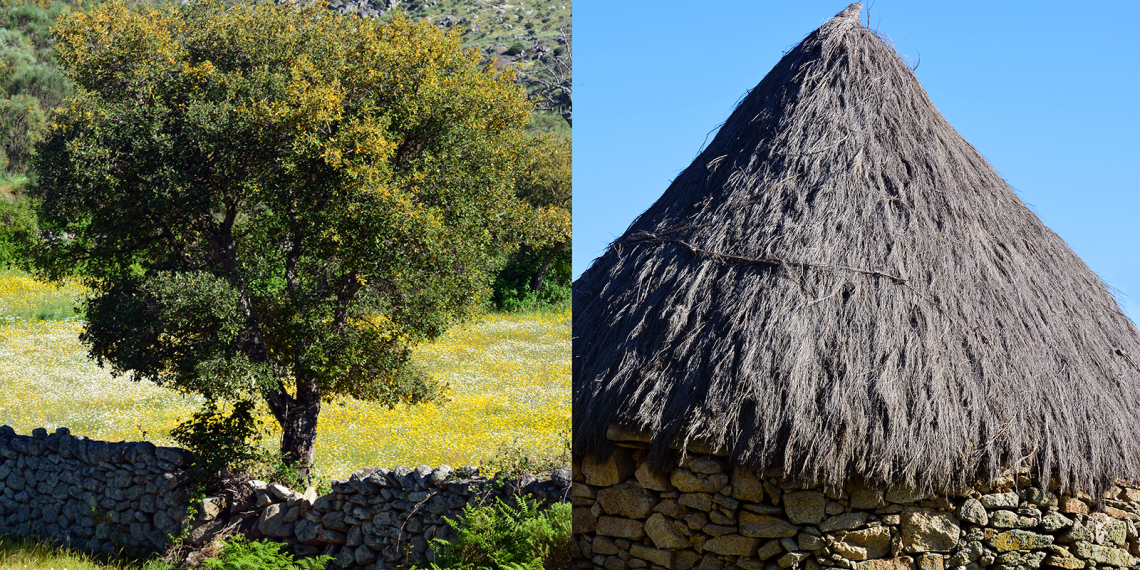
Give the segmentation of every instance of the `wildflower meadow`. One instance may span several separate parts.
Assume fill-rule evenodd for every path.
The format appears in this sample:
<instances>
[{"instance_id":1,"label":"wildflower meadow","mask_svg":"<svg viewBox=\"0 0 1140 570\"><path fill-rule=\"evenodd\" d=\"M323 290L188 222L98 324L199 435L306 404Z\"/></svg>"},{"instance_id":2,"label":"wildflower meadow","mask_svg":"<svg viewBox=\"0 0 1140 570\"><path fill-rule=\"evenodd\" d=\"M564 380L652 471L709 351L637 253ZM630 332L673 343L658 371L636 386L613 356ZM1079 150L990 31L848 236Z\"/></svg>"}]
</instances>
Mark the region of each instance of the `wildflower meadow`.
<instances>
[{"instance_id":1,"label":"wildflower meadow","mask_svg":"<svg viewBox=\"0 0 1140 570\"><path fill-rule=\"evenodd\" d=\"M505 445L538 456L555 456L563 450L570 425L570 310L515 315L491 314L453 329L433 343L420 346L414 355L420 367L450 386L445 403L389 408L352 400L324 404L317 439L316 473L325 478L342 478L361 467L429 464L478 465ZM117 378L88 358L77 336L83 325L72 309L73 301L84 292L77 284L60 287L39 283L20 273L0 273L0 421L25 434L37 427L68 427L74 434L110 441L148 440L158 445L173 445L169 430L190 416L201 402L200 398L123 377ZM275 443L280 434L272 433L265 441Z\"/></svg>"}]
</instances>

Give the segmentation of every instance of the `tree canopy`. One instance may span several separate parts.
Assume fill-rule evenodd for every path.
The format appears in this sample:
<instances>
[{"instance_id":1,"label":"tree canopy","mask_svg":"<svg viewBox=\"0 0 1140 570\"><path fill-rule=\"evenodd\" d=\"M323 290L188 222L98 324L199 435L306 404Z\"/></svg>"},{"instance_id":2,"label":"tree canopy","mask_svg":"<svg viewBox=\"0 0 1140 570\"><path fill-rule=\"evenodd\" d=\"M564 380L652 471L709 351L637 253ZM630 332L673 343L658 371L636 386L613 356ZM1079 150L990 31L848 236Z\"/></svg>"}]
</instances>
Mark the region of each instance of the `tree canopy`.
<instances>
[{"instance_id":1,"label":"tree canopy","mask_svg":"<svg viewBox=\"0 0 1140 570\"><path fill-rule=\"evenodd\" d=\"M391 403L429 400L438 388L414 369L409 349L469 315L485 296L500 244L518 238L520 214L529 207L514 195L515 171L530 107L509 71L481 64L478 53L461 50L458 35L397 17L384 21L343 16L313 5L192 3L187 6L133 10L111 1L89 12L66 15L56 30L56 55L75 87L75 95L57 117L37 156L39 212L45 247L37 262L42 274L55 278L78 270L91 290L82 337L94 358L118 372L215 399L262 397L283 429L282 450L308 466L312 460L320 402L344 396Z\"/></svg>"},{"instance_id":2,"label":"tree canopy","mask_svg":"<svg viewBox=\"0 0 1140 570\"><path fill-rule=\"evenodd\" d=\"M572 147L570 138L546 135L531 138L528 142L522 171L516 180L516 195L531 205L536 222L532 224L536 235L527 244L530 250L541 253L542 262L528 284L532 293L539 293L552 261L564 251L572 236Z\"/></svg>"},{"instance_id":3,"label":"tree canopy","mask_svg":"<svg viewBox=\"0 0 1140 570\"><path fill-rule=\"evenodd\" d=\"M571 212L572 198L571 139L566 137L546 133L530 135L524 140L515 188L516 196L530 205L521 216L523 222L519 233L520 249L509 253L509 260L497 276L494 287L494 303L499 309L512 310L543 305L556 305L569 301L571 274L569 246L572 234Z\"/></svg>"}]
</instances>

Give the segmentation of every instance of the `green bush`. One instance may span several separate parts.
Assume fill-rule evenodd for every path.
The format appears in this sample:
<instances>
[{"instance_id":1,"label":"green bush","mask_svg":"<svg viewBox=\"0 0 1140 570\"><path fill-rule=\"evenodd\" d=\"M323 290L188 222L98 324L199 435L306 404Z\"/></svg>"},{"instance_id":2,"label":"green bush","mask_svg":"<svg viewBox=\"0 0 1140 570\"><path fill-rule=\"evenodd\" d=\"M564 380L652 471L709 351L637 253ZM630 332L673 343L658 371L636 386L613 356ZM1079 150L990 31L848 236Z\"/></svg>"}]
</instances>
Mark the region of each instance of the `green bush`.
<instances>
[{"instance_id":1,"label":"green bush","mask_svg":"<svg viewBox=\"0 0 1140 570\"><path fill-rule=\"evenodd\" d=\"M0 170L15 173L28 173L36 144L44 139L48 126L48 117L51 110L60 106L72 93L72 86L52 59L49 28L68 6L62 2L54 2L44 7L35 3L11 1L0 7Z\"/></svg>"},{"instance_id":2,"label":"green bush","mask_svg":"<svg viewBox=\"0 0 1140 570\"><path fill-rule=\"evenodd\" d=\"M554 259L547 273L540 290L536 292L530 289L530 283L542 264L545 252L541 251L533 251L525 247L513 254L495 279L491 301L494 309L507 312L530 311L548 308L561 307L570 301L572 291L571 268L572 249L568 244Z\"/></svg>"},{"instance_id":3,"label":"green bush","mask_svg":"<svg viewBox=\"0 0 1140 570\"><path fill-rule=\"evenodd\" d=\"M544 570L569 569L571 560L570 550L572 530L572 507L570 503L556 503L535 518L524 522L523 532L532 535L532 547L542 561Z\"/></svg>"},{"instance_id":4,"label":"green bush","mask_svg":"<svg viewBox=\"0 0 1140 570\"><path fill-rule=\"evenodd\" d=\"M182 446L194 453L197 465L205 475L224 471L235 472L244 472L254 467L262 457L259 446L263 433L253 414L254 404L251 400L240 400L233 404L232 409L228 414L223 411L216 400L210 399L190 419L171 429L171 436Z\"/></svg>"},{"instance_id":5,"label":"green bush","mask_svg":"<svg viewBox=\"0 0 1140 570\"><path fill-rule=\"evenodd\" d=\"M299 463L289 461L283 452L266 449L262 444L266 432L258 425L254 415L254 403L249 400L238 400L227 414L217 400L208 400L191 418L171 430L171 435L180 445L193 452L202 475L209 478L206 482L207 489L214 489L229 474L239 474L296 489L303 489L312 484L320 495L331 493L331 483L301 469ZM221 478L210 476L221 473Z\"/></svg>"},{"instance_id":6,"label":"green bush","mask_svg":"<svg viewBox=\"0 0 1140 570\"><path fill-rule=\"evenodd\" d=\"M319 496L331 493L331 481L323 479L311 470L307 473L301 469L300 462L290 462L284 453L265 450L262 450L253 466L245 471L249 476L270 483L277 483L292 489L303 489L309 486L313 486Z\"/></svg>"},{"instance_id":7,"label":"green bush","mask_svg":"<svg viewBox=\"0 0 1140 570\"><path fill-rule=\"evenodd\" d=\"M242 535L238 534L231 537L217 557L203 561L205 566L213 570L314 570L323 569L326 562L333 559L329 556L320 556L294 561L291 554L279 552L283 545L279 543L257 541L249 542Z\"/></svg>"},{"instance_id":8,"label":"green bush","mask_svg":"<svg viewBox=\"0 0 1140 570\"><path fill-rule=\"evenodd\" d=\"M508 47L504 54L509 56L513 56L517 55L521 53L525 50L525 46L520 42L515 42Z\"/></svg>"},{"instance_id":9,"label":"green bush","mask_svg":"<svg viewBox=\"0 0 1140 570\"><path fill-rule=\"evenodd\" d=\"M480 472L485 473L495 473L497 478L512 478L520 476L525 473L537 473L550 472L570 464L571 458L571 444L570 431L566 429L559 432L561 444L557 450L537 451L523 447L517 439L510 442L502 444L495 450L490 459L480 462Z\"/></svg>"},{"instance_id":10,"label":"green bush","mask_svg":"<svg viewBox=\"0 0 1140 570\"><path fill-rule=\"evenodd\" d=\"M434 539L438 563L430 565L432 569L479 570L552 570L570 568L571 504L559 502L546 511L538 512L538 504L520 496L516 500L518 506L511 506L496 497L494 505L477 506L467 505L461 520L444 519L457 533L451 540Z\"/></svg>"},{"instance_id":11,"label":"green bush","mask_svg":"<svg viewBox=\"0 0 1140 570\"><path fill-rule=\"evenodd\" d=\"M49 110L60 106L72 94L72 85L66 78L60 68L50 64L37 63L19 69L10 76L5 86L7 93L14 98L22 95L34 98L42 109Z\"/></svg>"},{"instance_id":12,"label":"green bush","mask_svg":"<svg viewBox=\"0 0 1140 570\"><path fill-rule=\"evenodd\" d=\"M8 99L0 99L0 146L6 159L2 167L15 172L26 172L30 165L35 145L44 139L48 126L47 116L41 107L38 99L31 95L20 93Z\"/></svg>"},{"instance_id":13,"label":"green bush","mask_svg":"<svg viewBox=\"0 0 1140 570\"><path fill-rule=\"evenodd\" d=\"M528 134L535 135L544 133L548 133L569 138L572 134L571 126L560 115L544 112L536 111L532 116L531 121L527 128Z\"/></svg>"},{"instance_id":14,"label":"green bush","mask_svg":"<svg viewBox=\"0 0 1140 570\"><path fill-rule=\"evenodd\" d=\"M30 266L29 260L31 245L38 228L35 214L31 206L29 198L17 196L10 199L6 197L0 197L0 269L26 269Z\"/></svg>"},{"instance_id":15,"label":"green bush","mask_svg":"<svg viewBox=\"0 0 1140 570\"><path fill-rule=\"evenodd\" d=\"M4 28L0 28L0 83L6 84L8 78L17 70L34 64L36 60L34 48L21 31Z\"/></svg>"}]
</instances>

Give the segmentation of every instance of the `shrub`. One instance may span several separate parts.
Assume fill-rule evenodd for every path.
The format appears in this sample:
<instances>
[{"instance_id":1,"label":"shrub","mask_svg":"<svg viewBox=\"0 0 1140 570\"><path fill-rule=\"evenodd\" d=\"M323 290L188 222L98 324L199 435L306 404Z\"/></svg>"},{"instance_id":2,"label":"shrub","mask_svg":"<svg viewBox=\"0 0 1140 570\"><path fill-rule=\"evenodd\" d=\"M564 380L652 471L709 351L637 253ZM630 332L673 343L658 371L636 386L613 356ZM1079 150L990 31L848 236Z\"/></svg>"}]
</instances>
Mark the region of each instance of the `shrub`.
<instances>
[{"instance_id":1,"label":"shrub","mask_svg":"<svg viewBox=\"0 0 1140 570\"><path fill-rule=\"evenodd\" d=\"M0 99L0 143L7 160L5 167L16 172L24 172L29 168L35 144L43 140L48 127L48 120L37 99L33 96L20 93L8 99Z\"/></svg>"},{"instance_id":2,"label":"shrub","mask_svg":"<svg viewBox=\"0 0 1140 570\"><path fill-rule=\"evenodd\" d=\"M300 462L290 462L285 453L263 450L259 455L255 464L247 470L247 474L251 477L271 483L277 483L292 489L303 489L308 486L314 486L318 496L331 493L331 481L324 479L311 470L307 472L301 468Z\"/></svg>"},{"instance_id":3,"label":"shrub","mask_svg":"<svg viewBox=\"0 0 1140 570\"><path fill-rule=\"evenodd\" d=\"M512 506L497 498L494 504L481 506L467 505L459 522L444 518L457 533L451 540L434 539L438 563L430 565L433 570L443 568L465 570L551 570L570 567L571 504L559 502L546 511L538 512L538 504L520 496L516 500L518 507Z\"/></svg>"},{"instance_id":4,"label":"shrub","mask_svg":"<svg viewBox=\"0 0 1140 570\"><path fill-rule=\"evenodd\" d=\"M481 462L480 471L484 473L496 473L497 478L514 478L526 473L536 473L549 472L564 467L570 463L570 451L571 447L570 430L559 431L559 436L561 445L557 451L538 452L526 449L519 444L517 440L510 443L501 444L495 451L490 459Z\"/></svg>"},{"instance_id":5,"label":"shrub","mask_svg":"<svg viewBox=\"0 0 1140 570\"><path fill-rule=\"evenodd\" d=\"M535 135L546 133L570 138L572 134L572 130L569 124L559 115L540 111L536 111L533 115L527 129L528 134Z\"/></svg>"},{"instance_id":6,"label":"shrub","mask_svg":"<svg viewBox=\"0 0 1140 570\"><path fill-rule=\"evenodd\" d=\"M53 65L45 63L37 63L19 69L8 78L5 87L10 96L15 97L22 95L35 98L43 110L51 110L61 105L72 94L72 85L66 78L61 69ZM46 123L42 126L46 129ZM39 138L42 139L42 131Z\"/></svg>"},{"instance_id":7,"label":"shrub","mask_svg":"<svg viewBox=\"0 0 1140 570\"><path fill-rule=\"evenodd\" d=\"M509 56L513 56L517 55L521 53L525 50L525 46L520 42L515 42L508 47L504 54Z\"/></svg>"},{"instance_id":8,"label":"shrub","mask_svg":"<svg viewBox=\"0 0 1140 570\"><path fill-rule=\"evenodd\" d=\"M33 238L38 228L34 212L29 202L29 198L18 196L11 199L0 197L0 269L27 269L29 265L29 257Z\"/></svg>"},{"instance_id":9,"label":"shrub","mask_svg":"<svg viewBox=\"0 0 1140 570\"><path fill-rule=\"evenodd\" d=\"M495 309L508 312L528 311L549 307L559 307L571 299L571 247L567 246L556 257L539 291L535 292L530 289L530 283L543 261L544 252L531 250L525 247L514 253L495 279L491 301Z\"/></svg>"},{"instance_id":10,"label":"shrub","mask_svg":"<svg viewBox=\"0 0 1140 570\"><path fill-rule=\"evenodd\" d=\"M222 471L243 472L255 466L262 457L258 446L263 433L253 414L254 402L247 400L238 400L229 414L224 413L216 400L208 400L199 411L195 412L191 419L181 423L171 430L171 436L180 444L195 454L197 464L204 473L218 473Z\"/></svg>"},{"instance_id":11,"label":"shrub","mask_svg":"<svg viewBox=\"0 0 1140 570\"><path fill-rule=\"evenodd\" d=\"M266 433L255 416L255 403L249 400L238 400L227 415L217 400L208 400L192 418L171 429L171 436L180 444L194 453L199 472L208 478L205 482L208 490L225 484L228 475L254 478L283 485L292 489L302 489L310 485L315 487L319 495L331 492L331 483L303 470L299 462L289 460L285 453L267 449L261 444Z\"/></svg>"},{"instance_id":12,"label":"shrub","mask_svg":"<svg viewBox=\"0 0 1140 570\"><path fill-rule=\"evenodd\" d=\"M524 521L522 527L522 532L532 537L532 547L534 551L542 561L544 570L566 569L570 568L571 557L570 548L572 529L572 507L570 503L555 503L547 510L538 514L535 518Z\"/></svg>"},{"instance_id":13,"label":"shrub","mask_svg":"<svg viewBox=\"0 0 1140 570\"><path fill-rule=\"evenodd\" d=\"M247 541L241 534L232 536L216 558L204 560L205 566L213 570L314 570L323 569L326 562L332 560L332 556L320 556L294 561L291 554L279 552L283 544L270 542Z\"/></svg>"}]
</instances>

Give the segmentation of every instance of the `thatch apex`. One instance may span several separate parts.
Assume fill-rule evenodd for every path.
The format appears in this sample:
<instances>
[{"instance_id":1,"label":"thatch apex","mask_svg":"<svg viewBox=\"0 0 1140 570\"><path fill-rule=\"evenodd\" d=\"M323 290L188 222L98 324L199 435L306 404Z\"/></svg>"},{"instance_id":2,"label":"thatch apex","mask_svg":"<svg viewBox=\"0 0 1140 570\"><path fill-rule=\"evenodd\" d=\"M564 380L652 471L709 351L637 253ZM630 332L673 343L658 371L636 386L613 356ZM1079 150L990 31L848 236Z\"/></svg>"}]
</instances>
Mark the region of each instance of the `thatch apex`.
<instances>
[{"instance_id":1,"label":"thatch apex","mask_svg":"<svg viewBox=\"0 0 1140 570\"><path fill-rule=\"evenodd\" d=\"M854 476L876 484L936 488L962 487L1027 465L1063 488L1099 494L1116 478L1137 479L1140 464L1140 334L1096 275L1021 202L992 166L948 124L891 46L858 22L860 4L853 4L794 47L740 103L710 145L574 284L574 453L609 453L609 424L647 431L653 455L661 459L677 441L699 440L727 450L733 460L760 470L780 465L787 476L838 485Z\"/></svg>"},{"instance_id":2,"label":"thatch apex","mask_svg":"<svg viewBox=\"0 0 1140 570\"><path fill-rule=\"evenodd\" d=\"M858 23L860 14L862 9L862 3L853 3L835 16L835 18L852 20Z\"/></svg>"}]
</instances>

